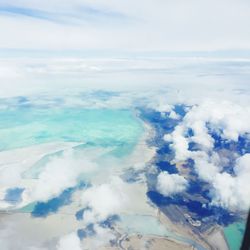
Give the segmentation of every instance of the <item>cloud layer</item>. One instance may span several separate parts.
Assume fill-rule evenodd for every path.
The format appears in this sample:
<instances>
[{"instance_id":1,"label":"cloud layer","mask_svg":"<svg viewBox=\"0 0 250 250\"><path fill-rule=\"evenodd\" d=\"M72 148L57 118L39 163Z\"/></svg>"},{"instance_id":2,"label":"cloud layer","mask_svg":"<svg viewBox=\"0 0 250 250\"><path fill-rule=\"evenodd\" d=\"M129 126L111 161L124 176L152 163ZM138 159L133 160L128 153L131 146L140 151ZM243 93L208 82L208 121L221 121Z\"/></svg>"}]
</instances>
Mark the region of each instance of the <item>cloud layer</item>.
<instances>
[{"instance_id":1,"label":"cloud layer","mask_svg":"<svg viewBox=\"0 0 250 250\"><path fill-rule=\"evenodd\" d=\"M80 240L76 234L77 233L71 233L69 234L64 236L60 238L60 239L57 245L56 249L59 250L70 250L68 249L80 250L82 249Z\"/></svg>"},{"instance_id":2,"label":"cloud layer","mask_svg":"<svg viewBox=\"0 0 250 250\"><path fill-rule=\"evenodd\" d=\"M151 0L143 1L129 1L123 2L98 0L94 2L89 0L59 1L42 1L44 2L21 0L8 1L2 0L0 6L0 24L1 48L66 49L100 49L145 50L210 50L234 48L243 49L249 49L249 42L250 38L248 29L250 6L247 1L241 0L236 2L232 0L226 1L205 1L201 2L197 0L181 1L155 1Z\"/></svg>"}]
</instances>

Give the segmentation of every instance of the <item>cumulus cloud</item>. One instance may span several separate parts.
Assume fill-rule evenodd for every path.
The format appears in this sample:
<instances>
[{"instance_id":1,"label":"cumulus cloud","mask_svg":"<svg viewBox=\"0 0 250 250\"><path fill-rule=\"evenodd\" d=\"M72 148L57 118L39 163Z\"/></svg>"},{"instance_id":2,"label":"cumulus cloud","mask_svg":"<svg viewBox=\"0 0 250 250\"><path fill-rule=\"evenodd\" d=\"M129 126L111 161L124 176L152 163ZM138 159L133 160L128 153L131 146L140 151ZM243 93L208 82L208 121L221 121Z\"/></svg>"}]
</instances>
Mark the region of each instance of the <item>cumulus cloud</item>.
<instances>
[{"instance_id":1,"label":"cumulus cloud","mask_svg":"<svg viewBox=\"0 0 250 250\"><path fill-rule=\"evenodd\" d=\"M229 102L224 102L204 101L204 102L191 108L180 123L171 134L165 135L164 139L170 143L175 153L174 162L184 161L190 158L194 160L194 168L200 179L211 184L212 204L233 210L247 210L250 206L250 189L247 181L250 177L250 155L246 154L240 157L236 153L230 154L231 157L238 158L234 167L234 175L223 171L223 166L230 163L225 154L214 151L214 140L211 135L211 132L220 136L224 140L238 142L239 136L246 137L250 134L250 110L248 106L243 106ZM189 142L197 143L198 147L196 151L189 150ZM188 134L191 129L192 133Z\"/></svg>"},{"instance_id":2,"label":"cumulus cloud","mask_svg":"<svg viewBox=\"0 0 250 250\"><path fill-rule=\"evenodd\" d=\"M0 235L0 245L2 250L10 250L14 249L27 250L48 250L48 247L42 245L40 240L39 239L35 237L31 237L30 230L29 232L29 227L26 228L22 223L22 219L12 218L10 217L12 216L7 215L7 219L3 214L1 220Z\"/></svg>"},{"instance_id":3,"label":"cumulus cloud","mask_svg":"<svg viewBox=\"0 0 250 250\"><path fill-rule=\"evenodd\" d=\"M181 118L181 116L176 113L176 112L172 110L170 113L169 117L173 119L177 120Z\"/></svg>"},{"instance_id":4,"label":"cumulus cloud","mask_svg":"<svg viewBox=\"0 0 250 250\"><path fill-rule=\"evenodd\" d=\"M90 168L90 158L86 159L87 158L77 159L73 160L73 157L69 151L67 151L68 149L77 144L67 143L45 143L47 144L38 145L7 151L2 151L0 155L0 162L2 166L0 169L0 190L1 200L0 204L1 208L13 206L8 202L4 198L8 189L18 188L25 189L23 196L23 203L17 204L21 206L27 202L31 202L37 199L45 200L54 196L61 192L65 185L66 188L73 183L73 177L68 181L72 183L64 182L60 182L60 180L65 173L60 171L70 172L71 170L80 173L74 169L81 169L81 172L92 171L94 167L94 163L92 164L92 168ZM61 156L53 157L44 167L39 169L40 173L40 176L37 180L34 175L32 167L35 164L41 159L47 155L49 155L62 150L66 150L67 153ZM47 182L46 175L50 175L50 176ZM73 168L68 166L73 163ZM29 171L31 174L26 175ZM50 173L51 170L52 176Z\"/></svg>"},{"instance_id":5,"label":"cumulus cloud","mask_svg":"<svg viewBox=\"0 0 250 250\"><path fill-rule=\"evenodd\" d=\"M195 169L198 174L199 178L200 178L205 181L213 181L213 180L218 173L220 169L219 168L212 159L214 159L211 157L210 159L206 153L202 152L199 152L194 154L193 153L192 157L194 160L194 165Z\"/></svg>"},{"instance_id":6,"label":"cumulus cloud","mask_svg":"<svg viewBox=\"0 0 250 250\"><path fill-rule=\"evenodd\" d=\"M205 143L201 143L202 145L207 146L212 146L213 142L207 133L206 123L209 123L210 127L220 133L223 138L230 140L238 140L239 135L244 135L245 133L249 133L250 129L249 119L250 115L250 108L245 106L246 107L233 103L224 101L220 102L210 101L206 101L193 107L184 118L184 124L188 127L192 128L195 134L198 138L202 137L202 140L205 140Z\"/></svg>"},{"instance_id":7,"label":"cumulus cloud","mask_svg":"<svg viewBox=\"0 0 250 250\"><path fill-rule=\"evenodd\" d=\"M188 182L184 177L177 174L169 174L166 172L162 172L158 175L157 179L157 183L156 188L158 191L159 192L165 196L172 196L179 193L184 192L188 185Z\"/></svg>"},{"instance_id":8,"label":"cumulus cloud","mask_svg":"<svg viewBox=\"0 0 250 250\"><path fill-rule=\"evenodd\" d=\"M155 110L161 112L172 112L173 106L169 104L169 103L166 97L163 95L159 93L155 96L150 96L150 98L147 98L147 102L146 105L147 107Z\"/></svg>"},{"instance_id":9,"label":"cumulus cloud","mask_svg":"<svg viewBox=\"0 0 250 250\"><path fill-rule=\"evenodd\" d=\"M235 177L227 173L218 173L212 183L214 188L213 195L213 204L220 205L220 206L234 210L243 210L247 211L250 206L250 189L249 185L250 171L250 154L245 154L245 155L237 159L235 170Z\"/></svg>"},{"instance_id":10,"label":"cumulus cloud","mask_svg":"<svg viewBox=\"0 0 250 250\"><path fill-rule=\"evenodd\" d=\"M60 239L56 247L56 250L70 250L68 249L77 250L82 250L81 243L79 238L74 232L60 238Z\"/></svg>"},{"instance_id":11,"label":"cumulus cloud","mask_svg":"<svg viewBox=\"0 0 250 250\"><path fill-rule=\"evenodd\" d=\"M117 239L113 231L108 228L104 228L100 226L97 224L96 223L93 227L95 233L93 236L89 237L84 241L84 245L86 248L87 249L100 249L100 247L108 245L110 245L110 241Z\"/></svg>"},{"instance_id":12,"label":"cumulus cloud","mask_svg":"<svg viewBox=\"0 0 250 250\"><path fill-rule=\"evenodd\" d=\"M88 173L92 172L96 170L97 166L91 159L84 156L80 157L81 158L74 157L71 150L65 152L63 156L59 156L55 157L47 163L41 173L39 174L38 179L33 182L33 185L28 185L25 190L23 194L24 202L39 201L45 201L60 194L64 190L70 187L76 186L79 180L80 174Z\"/></svg>"},{"instance_id":13,"label":"cumulus cloud","mask_svg":"<svg viewBox=\"0 0 250 250\"><path fill-rule=\"evenodd\" d=\"M239 136L244 136L250 132L250 124L249 120L250 114L250 108L228 102L223 102L205 101L198 105L193 106L185 116L182 121L175 129L171 135L166 135L165 139L172 142L172 147L176 153L175 160L179 161L185 160L191 156L191 153L188 149L188 143L191 142L197 143L201 150L207 152L212 150L214 145L214 140L210 134L208 129L209 129L218 134L224 139L238 141ZM191 128L193 135L187 136L187 133Z\"/></svg>"},{"instance_id":14,"label":"cumulus cloud","mask_svg":"<svg viewBox=\"0 0 250 250\"><path fill-rule=\"evenodd\" d=\"M177 161L181 161L185 160L189 157L190 153L188 149L189 141L184 135L184 130L183 126L179 126L178 124L173 132L173 133L164 135L164 139L167 141L171 141L171 147L174 149L175 153L175 160Z\"/></svg>"},{"instance_id":15,"label":"cumulus cloud","mask_svg":"<svg viewBox=\"0 0 250 250\"><path fill-rule=\"evenodd\" d=\"M96 185L84 191L82 197L82 205L86 207L90 207L92 210L84 212L84 221L91 223L98 221L104 220L108 217L115 214L119 213L124 207L127 203L129 198L126 193L126 184L118 177L112 177L109 183L105 183L100 185Z\"/></svg>"}]
</instances>

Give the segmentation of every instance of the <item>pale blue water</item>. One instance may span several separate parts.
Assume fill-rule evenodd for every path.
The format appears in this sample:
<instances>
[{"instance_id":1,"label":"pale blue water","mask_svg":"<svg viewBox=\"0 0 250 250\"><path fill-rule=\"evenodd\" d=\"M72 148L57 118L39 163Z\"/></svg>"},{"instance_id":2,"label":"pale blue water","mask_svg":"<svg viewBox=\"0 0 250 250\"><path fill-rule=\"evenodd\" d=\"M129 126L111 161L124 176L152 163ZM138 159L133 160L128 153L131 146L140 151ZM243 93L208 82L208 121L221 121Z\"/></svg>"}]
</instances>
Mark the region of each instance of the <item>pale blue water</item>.
<instances>
[{"instance_id":1,"label":"pale blue water","mask_svg":"<svg viewBox=\"0 0 250 250\"><path fill-rule=\"evenodd\" d=\"M143 215L121 215L120 218L121 227L125 229L127 233L139 233L143 235L151 235L166 236L170 236L171 234L155 217Z\"/></svg>"},{"instance_id":2,"label":"pale blue water","mask_svg":"<svg viewBox=\"0 0 250 250\"><path fill-rule=\"evenodd\" d=\"M130 110L95 109L61 108L44 108L26 107L18 108L19 107L5 110L0 110L0 151L23 147L43 143L60 141L86 143L98 146L118 146L125 151L129 151L128 146L131 147L137 142L143 131L143 126Z\"/></svg>"},{"instance_id":3,"label":"pale blue water","mask_svg":"<svg viewBox=\"0 0 250 250\"><path fill-rule=\"evenodd\" d=\"M43 108L29 106L25 107L12 107L4 110L0 110L0 151L8 150L50 142L78 142L78 146L73 147L74 154L84 154L88 148L95 150L99 148L110 148L107 154L119 157L125 156L132 152L134 147L137 143L144 131L143 124L135 115L132 110L118 109L93 109L71 108L62 107L60 108ZM23 178L37 178L46 164L50 161L52 157L63 155L63 151L59 151L54 153L45 155L30 168L21 174ZM46 214L45 211L56 211L61 204L65 204L65 197L62 195L53 199L47 204L40 204L39 210L39 214ZM32 203L19 210L25 212L34 212L36 207L36 203ZM11 192L7 198L12 198L13 194Z\"/></svg>"}]
</instances>

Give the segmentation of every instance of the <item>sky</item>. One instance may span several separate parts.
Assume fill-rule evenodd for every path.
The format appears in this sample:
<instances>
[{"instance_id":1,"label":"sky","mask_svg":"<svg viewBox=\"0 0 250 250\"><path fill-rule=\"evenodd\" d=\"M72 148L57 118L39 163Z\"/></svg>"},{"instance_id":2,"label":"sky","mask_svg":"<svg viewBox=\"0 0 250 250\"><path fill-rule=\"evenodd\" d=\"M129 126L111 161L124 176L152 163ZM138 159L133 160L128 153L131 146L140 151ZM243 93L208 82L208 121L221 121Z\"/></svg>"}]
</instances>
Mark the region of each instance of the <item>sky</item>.
<instances>
[{"instance_id":1,"label":"sky","mask_svg":"<svg viewBox=\"0 0 250 250\"><path fill-rule=\"evenodd\" d=\"M135 1L129 0L70 0L10 0L0 0L0 97L35 94L45 90L56 94L59 89L105 89L118 91L131 90L139 91L165 87L197 93L215 90L220 92L225 89L235 91L235 89L245 92L249 91L248 82L250 71L250 34L249 30L250 18L250 3L246 0L201 0L139 0Z\"/></svg>"},{"instance_id":2,"label":"sky","mask_svg":"<svg viewBox=\"0 0 250 250\"><path fill-rule=\"evenodd\" d=\"M111 0L107 1L101 0L52 0L11 0L0 0L0 50L11 49L58 50L98 50L133 51L204 51L227 50L250 50L250 34L249 30L250 18L250 3L246 0L223 0L219 1L211 0L174 0L125 0Z\"/></svg>"}]
</instances>

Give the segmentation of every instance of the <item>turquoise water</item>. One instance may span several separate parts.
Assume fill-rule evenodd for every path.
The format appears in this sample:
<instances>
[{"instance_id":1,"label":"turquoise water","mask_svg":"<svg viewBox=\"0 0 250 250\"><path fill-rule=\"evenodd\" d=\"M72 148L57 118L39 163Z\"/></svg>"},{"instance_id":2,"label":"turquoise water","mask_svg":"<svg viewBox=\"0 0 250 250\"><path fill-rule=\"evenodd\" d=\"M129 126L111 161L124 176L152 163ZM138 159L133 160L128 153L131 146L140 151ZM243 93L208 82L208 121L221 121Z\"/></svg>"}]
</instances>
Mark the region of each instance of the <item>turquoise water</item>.
<instances>
[{"instance_id":1,"label":"turquoise water","mask_svg":"<svg viewBox=\"0 0 250 250\"><path fill-rule=\"evenodd\" d=\"M95 152L96 149L104 148L103 153L107 151L108 156L115 156L119 157L126 156L133 151L134 147L144 132L144 128L142 123L134 114L132 110L96 109L65 108L48 108L26 107L24 108L16 107L5 110L0 110L0 151L13 149L45 143L54 142L75 142L80 144L72 148L74 157L79 155L83 155L88 152ZM38 178L44 167L52 158L63 155L63 150L51 153L45 155L26 171L22 173L22 178ZM21 212L32 212L36 204L35 201L17 211ZM103 157L101 154L100 161L105 157L105 153ZM86 173L85 179L89 179Z\"/></svg>"},{"instance_id":2,"label":"turquoise water","mask_svg":"<svg viewBox=\"0 0 250 250\"><path fill-rule=\"evenodd\" d=\"M245 227L245 223L243 222L236 222L238 223L234 223L224 228L224 233L229 246L230 250L239 250L240 248L244 233Z\"/></svg>"},{"instance_id":3,"label":"turquoise water","mask_svg":"<svg viewBox=\"0 0 250 250\"><path fill-rule=\"evenodd\" d=\"M171 234L155 217L143 215L123 215L121 216L120 217L120 224L123 229L125 229L126 232L131 233L138 233L144 235L151 235L166 236L170 236Z\"/></svg>"},{"instance_id":4,"label":"turquoise water","mask_svg":"<svg viewBox=\"0 0 250 250\"><path fill-rule=\"evenodd\" d=\"M61 142L59 141L86 143L101 146L118 146L123 148L123 150L128 152L132 145L136 144L143 131L143 126L130 110L95 109L61 108L43 108L27 107L25 108L14 108L0 111L0 151L29 146L42 143L53 142Z\"/></svg>"}]
</instances>

